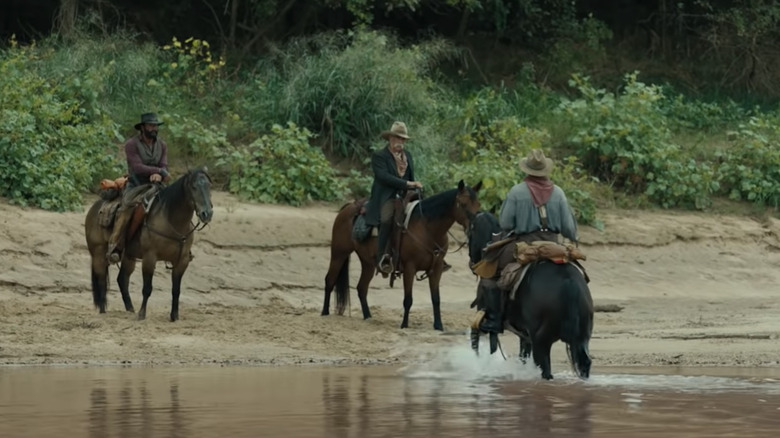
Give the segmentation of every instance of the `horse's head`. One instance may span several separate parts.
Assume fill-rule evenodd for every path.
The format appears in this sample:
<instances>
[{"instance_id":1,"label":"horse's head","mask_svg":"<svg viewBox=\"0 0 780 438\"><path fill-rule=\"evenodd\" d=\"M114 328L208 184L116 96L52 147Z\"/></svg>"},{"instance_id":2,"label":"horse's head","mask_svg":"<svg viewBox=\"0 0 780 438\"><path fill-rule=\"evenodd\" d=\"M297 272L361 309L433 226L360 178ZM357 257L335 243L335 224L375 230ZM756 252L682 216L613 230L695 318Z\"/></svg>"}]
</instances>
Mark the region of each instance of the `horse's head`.
<instances>
[{"instance_id":1,"label":"horse's head","mask_svg":"<svg viewBox=\"0 0 780 438\"><path fill-rule=\"evenodd\" d=\"M191 200L198 219L202 224L208 224L211 220L213 216L213 205L211 201L210 186L211 188L211 179L207 172L207 166L190 171L185 182L185 188Z\"/></svg>"},{"instance_id":2,"label":"horse's head","mask_svg":"<svg viewBox=\"0 0 780 438\"><path fill-rule=\"evenodd\" d=\"M466 233L468 240L469 250L470 266L482 260L482 251L486 246L492 242L493 234L501 231L498 219L494 215L489 212L481 211L473 216L467 228Z\"/></svg>"},{"instance_id":3,"label":"horse's head","mask_svg":"<svg viewBox=\"0 0 780 438\"><path fill-rule=\"evenodd\" d=\"M482 185L481 181L472 187L468 187L463 180L460 180L458 184L456 199L456 203L457 207L454 215L455 221L465 228L468 228L471 218L473 218L480 209L481 205L478 199L477 193L481 189Z\"/></svg>"}]
</instances>

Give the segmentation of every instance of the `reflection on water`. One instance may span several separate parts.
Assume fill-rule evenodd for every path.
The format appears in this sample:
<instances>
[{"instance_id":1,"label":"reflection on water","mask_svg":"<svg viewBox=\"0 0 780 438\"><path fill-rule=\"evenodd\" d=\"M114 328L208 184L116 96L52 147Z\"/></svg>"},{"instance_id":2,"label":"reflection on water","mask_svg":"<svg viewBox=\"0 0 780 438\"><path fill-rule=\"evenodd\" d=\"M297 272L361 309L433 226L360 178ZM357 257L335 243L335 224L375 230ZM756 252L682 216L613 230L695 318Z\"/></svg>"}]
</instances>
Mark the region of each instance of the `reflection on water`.
<instances>
[{"instance_id":1,"label":"reflection on water","mask_svg":"<svg viewBox=\"0 0 780 438\"><path fill-rule=\"evenodd\" d=\"M474 437L490 433L494 436L650 437L665 436L708 437L774 437L780 422L780 369L742 377L716 377L673 375L632 374L594 369L594 377L585 383L560 370L553 382L540 381L536 369L515 362L458 363L457 354L406 368L185 368L0 368L0 437L225 437Z\"/></svg>"}]
</instances>

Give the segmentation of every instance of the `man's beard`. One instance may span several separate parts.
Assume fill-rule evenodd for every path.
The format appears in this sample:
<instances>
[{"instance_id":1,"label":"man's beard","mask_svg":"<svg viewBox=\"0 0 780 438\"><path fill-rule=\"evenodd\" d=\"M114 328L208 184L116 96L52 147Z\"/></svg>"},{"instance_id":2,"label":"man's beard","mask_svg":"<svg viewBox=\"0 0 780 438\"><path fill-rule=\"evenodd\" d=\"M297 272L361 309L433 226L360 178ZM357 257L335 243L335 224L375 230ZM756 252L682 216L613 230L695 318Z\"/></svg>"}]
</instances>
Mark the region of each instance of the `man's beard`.
<instances>
[{"instance_id":1,"label":"man's beard","mask_svg":"<svg viewBox=\"0 0 780 438\"><path fill-rule=\"evenodd\" d=\"M144 130L144 136L150 139L155 140L157 139L157 131L155 130Z\"/></svg>"}]
</instances>

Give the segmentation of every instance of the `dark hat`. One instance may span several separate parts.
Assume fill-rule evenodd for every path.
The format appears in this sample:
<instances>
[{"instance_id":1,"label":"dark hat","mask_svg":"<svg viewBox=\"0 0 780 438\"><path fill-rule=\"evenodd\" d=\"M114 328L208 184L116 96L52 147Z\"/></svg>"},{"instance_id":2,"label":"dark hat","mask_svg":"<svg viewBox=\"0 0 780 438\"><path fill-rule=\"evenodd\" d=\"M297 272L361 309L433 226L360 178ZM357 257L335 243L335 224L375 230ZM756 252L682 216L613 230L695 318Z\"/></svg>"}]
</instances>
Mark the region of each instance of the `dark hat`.
<instances>
[{"instance_id":1,"label":"dark hat","mask_svg":"<svg viewBox=\"0 0 780 438\"><path fill-rule=\"evenodd\" d=\"M134 125L136 130L140 130L141 125L146 124L151 124L162 125L164 122L160 121L156 113L145 113L141 115L141 122Z\"/></svg>"}]
</instances>

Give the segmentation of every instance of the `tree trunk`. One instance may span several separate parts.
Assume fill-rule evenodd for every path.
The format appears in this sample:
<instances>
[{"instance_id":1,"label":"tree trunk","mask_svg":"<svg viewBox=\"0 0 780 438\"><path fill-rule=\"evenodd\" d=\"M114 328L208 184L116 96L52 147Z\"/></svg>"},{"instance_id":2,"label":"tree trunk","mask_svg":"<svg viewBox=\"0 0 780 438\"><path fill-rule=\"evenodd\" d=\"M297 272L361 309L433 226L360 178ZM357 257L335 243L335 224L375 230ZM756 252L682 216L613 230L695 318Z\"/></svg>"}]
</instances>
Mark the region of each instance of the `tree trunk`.
<instances>
[{"instance_id":1,"label":"tree trunk","mask_svg":"<svg viewBox=\"0 0 780 438\"><path fill-rule=\"evenodd\" d=\"M232 0L231 7L230 25L229 32L229 46L231 49L235 48L236 42L236 35L237 19L239 10L239 6L240 0Z\"/></svg>"},{"instance_id":2,"label":"tree trunk","mask_svg":"<svg viewBox=\"0 0 780 438\"><path fill-rule=\"evenodd\" d=\"M57 31L62 37L67 39L73 36L76 27L78 12L79 0L60 0L60 7L56 19L57 23L56 27Z\"/></svg>"}]
</instances>

